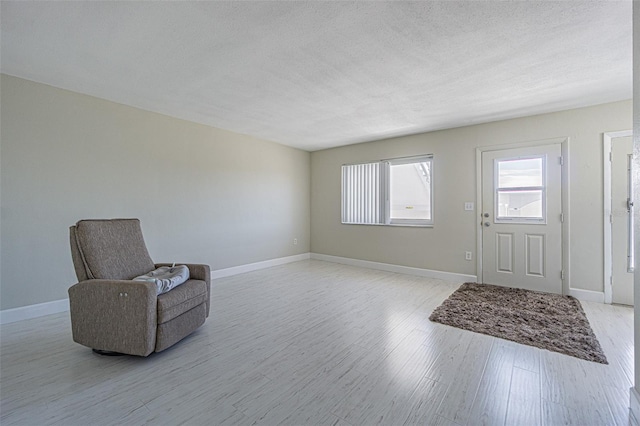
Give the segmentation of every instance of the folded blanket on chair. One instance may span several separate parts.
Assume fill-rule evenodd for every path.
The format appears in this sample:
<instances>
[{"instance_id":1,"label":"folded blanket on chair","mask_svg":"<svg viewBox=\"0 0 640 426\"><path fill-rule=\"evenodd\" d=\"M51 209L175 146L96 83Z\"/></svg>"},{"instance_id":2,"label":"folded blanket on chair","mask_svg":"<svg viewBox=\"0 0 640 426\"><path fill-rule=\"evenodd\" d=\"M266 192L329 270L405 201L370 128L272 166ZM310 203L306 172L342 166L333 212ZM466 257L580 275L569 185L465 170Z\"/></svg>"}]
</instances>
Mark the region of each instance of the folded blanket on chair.
<instances>
[{"instance_id":1,"label":"folded blanket on chair","mask_svg":"<svg viewBox=\"0 0 640 426\"><path fill-rule=\"evenodd\" d=\"M190 276L188 267L184 265L171 266L173 267L164 266L148 273L134 278L133 280L156 283L157 293L159 295L165 293L188 280Z\"/></svg>"}]
</instances>

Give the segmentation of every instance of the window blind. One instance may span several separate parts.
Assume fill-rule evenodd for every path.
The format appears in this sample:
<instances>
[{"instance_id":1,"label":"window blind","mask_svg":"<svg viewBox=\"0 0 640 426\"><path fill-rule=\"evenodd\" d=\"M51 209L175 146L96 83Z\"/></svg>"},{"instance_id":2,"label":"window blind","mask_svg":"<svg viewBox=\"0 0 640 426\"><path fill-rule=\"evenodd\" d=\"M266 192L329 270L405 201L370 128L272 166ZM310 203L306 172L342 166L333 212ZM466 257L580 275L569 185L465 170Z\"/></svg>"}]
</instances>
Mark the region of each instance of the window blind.
<instances>
[{"instance_id":1,"label":"window blind","mask_svg":"<svg viewBox=\"0 0 640 426\"><path fill-rule=\"evenodd\" d=\"M381 200L382 164L381 162L363 164L345 165L342 166L342 223L357 224L378 224L383 223L383 216L384 200Z\"/></svg>"}]
</instances>

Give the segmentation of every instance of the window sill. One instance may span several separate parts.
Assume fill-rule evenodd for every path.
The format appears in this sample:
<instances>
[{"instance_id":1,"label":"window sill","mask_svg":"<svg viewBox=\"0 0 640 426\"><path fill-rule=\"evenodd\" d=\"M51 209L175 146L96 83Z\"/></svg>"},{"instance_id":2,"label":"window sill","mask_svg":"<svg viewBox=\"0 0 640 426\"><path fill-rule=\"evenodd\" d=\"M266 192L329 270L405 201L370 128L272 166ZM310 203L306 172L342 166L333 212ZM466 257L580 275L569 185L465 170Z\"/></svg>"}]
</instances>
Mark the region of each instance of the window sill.
<instances>
[{"instance_id":1,"label":"window sill","mask_svg":"<svg viewBox=\"0 0 640 426\"><path fill-rule=\"evenodd\" d=\"M435 226L432 224L411 224L397 223L393 223L391 224L385 224L385 226L402 227L409 227L428 228L432 228Z\"/></svg>"},{"instance_id":2,"label":"window sill","mask_svg":"<svg viewBox=\"0 0 640 426\"><path fill-rule=\"evenodd\" d=\"M370 224L362 223L364 224L356 223L345 223L341 222L342 225L346 225L367 226L374 226L397 227L401 227L422 228L433 228L435 224Z\"/></svg>"}]
</instances>

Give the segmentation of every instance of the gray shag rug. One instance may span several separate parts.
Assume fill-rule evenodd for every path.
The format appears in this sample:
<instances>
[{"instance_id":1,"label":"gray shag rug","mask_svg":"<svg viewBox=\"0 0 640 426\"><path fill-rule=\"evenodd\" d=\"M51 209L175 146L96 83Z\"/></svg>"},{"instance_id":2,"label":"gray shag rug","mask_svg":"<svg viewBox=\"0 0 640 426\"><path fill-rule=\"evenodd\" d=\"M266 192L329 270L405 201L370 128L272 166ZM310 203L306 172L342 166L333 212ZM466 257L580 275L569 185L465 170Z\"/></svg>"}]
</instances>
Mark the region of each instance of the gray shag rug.
<instances>
[{"instance_id":1,"label":"gray shag rug","mask_svg":"<svg viewBox=\"0 0 640 426\"><path fill-rule=\"evenodd\" d=\"M606 357L592 330L580 303L577 299L571 297L492 285L472 283L465 283L438 307L433 312L429 318L432 321L475 332L485 334L519 343L553 351L590 361L608 364Z\"/></svg>"}]
</instances>

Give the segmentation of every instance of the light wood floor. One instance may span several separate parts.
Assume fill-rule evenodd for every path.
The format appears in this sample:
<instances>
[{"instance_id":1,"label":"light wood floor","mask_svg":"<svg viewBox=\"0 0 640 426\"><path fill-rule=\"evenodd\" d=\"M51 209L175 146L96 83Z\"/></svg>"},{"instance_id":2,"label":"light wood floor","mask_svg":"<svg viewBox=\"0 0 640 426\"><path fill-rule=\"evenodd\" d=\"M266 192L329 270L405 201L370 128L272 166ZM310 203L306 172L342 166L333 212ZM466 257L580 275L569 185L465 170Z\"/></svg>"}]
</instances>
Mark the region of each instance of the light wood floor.
<instances>
[{"instance_id":1,"label":"light wood floor","mask_svg":"<svg viewBox=\"0 0 640 426\"><path fill-rule=\"evenodd\" d=\"M427 316L459 285L436 280L357 268L320 261L305 261L213 281L212 315L203 327L173 348L147 358L127 357L102 357L71 341L68 312L1 326L0 423L6 425L192 424L196 425L303 424L366 425L374 424L501 425L569 424L596 425L628 424L628 403L633 374L632 308L583 302L586 313L611 365L606 366L430 322Z\"/></svg>"}]
</instances>

